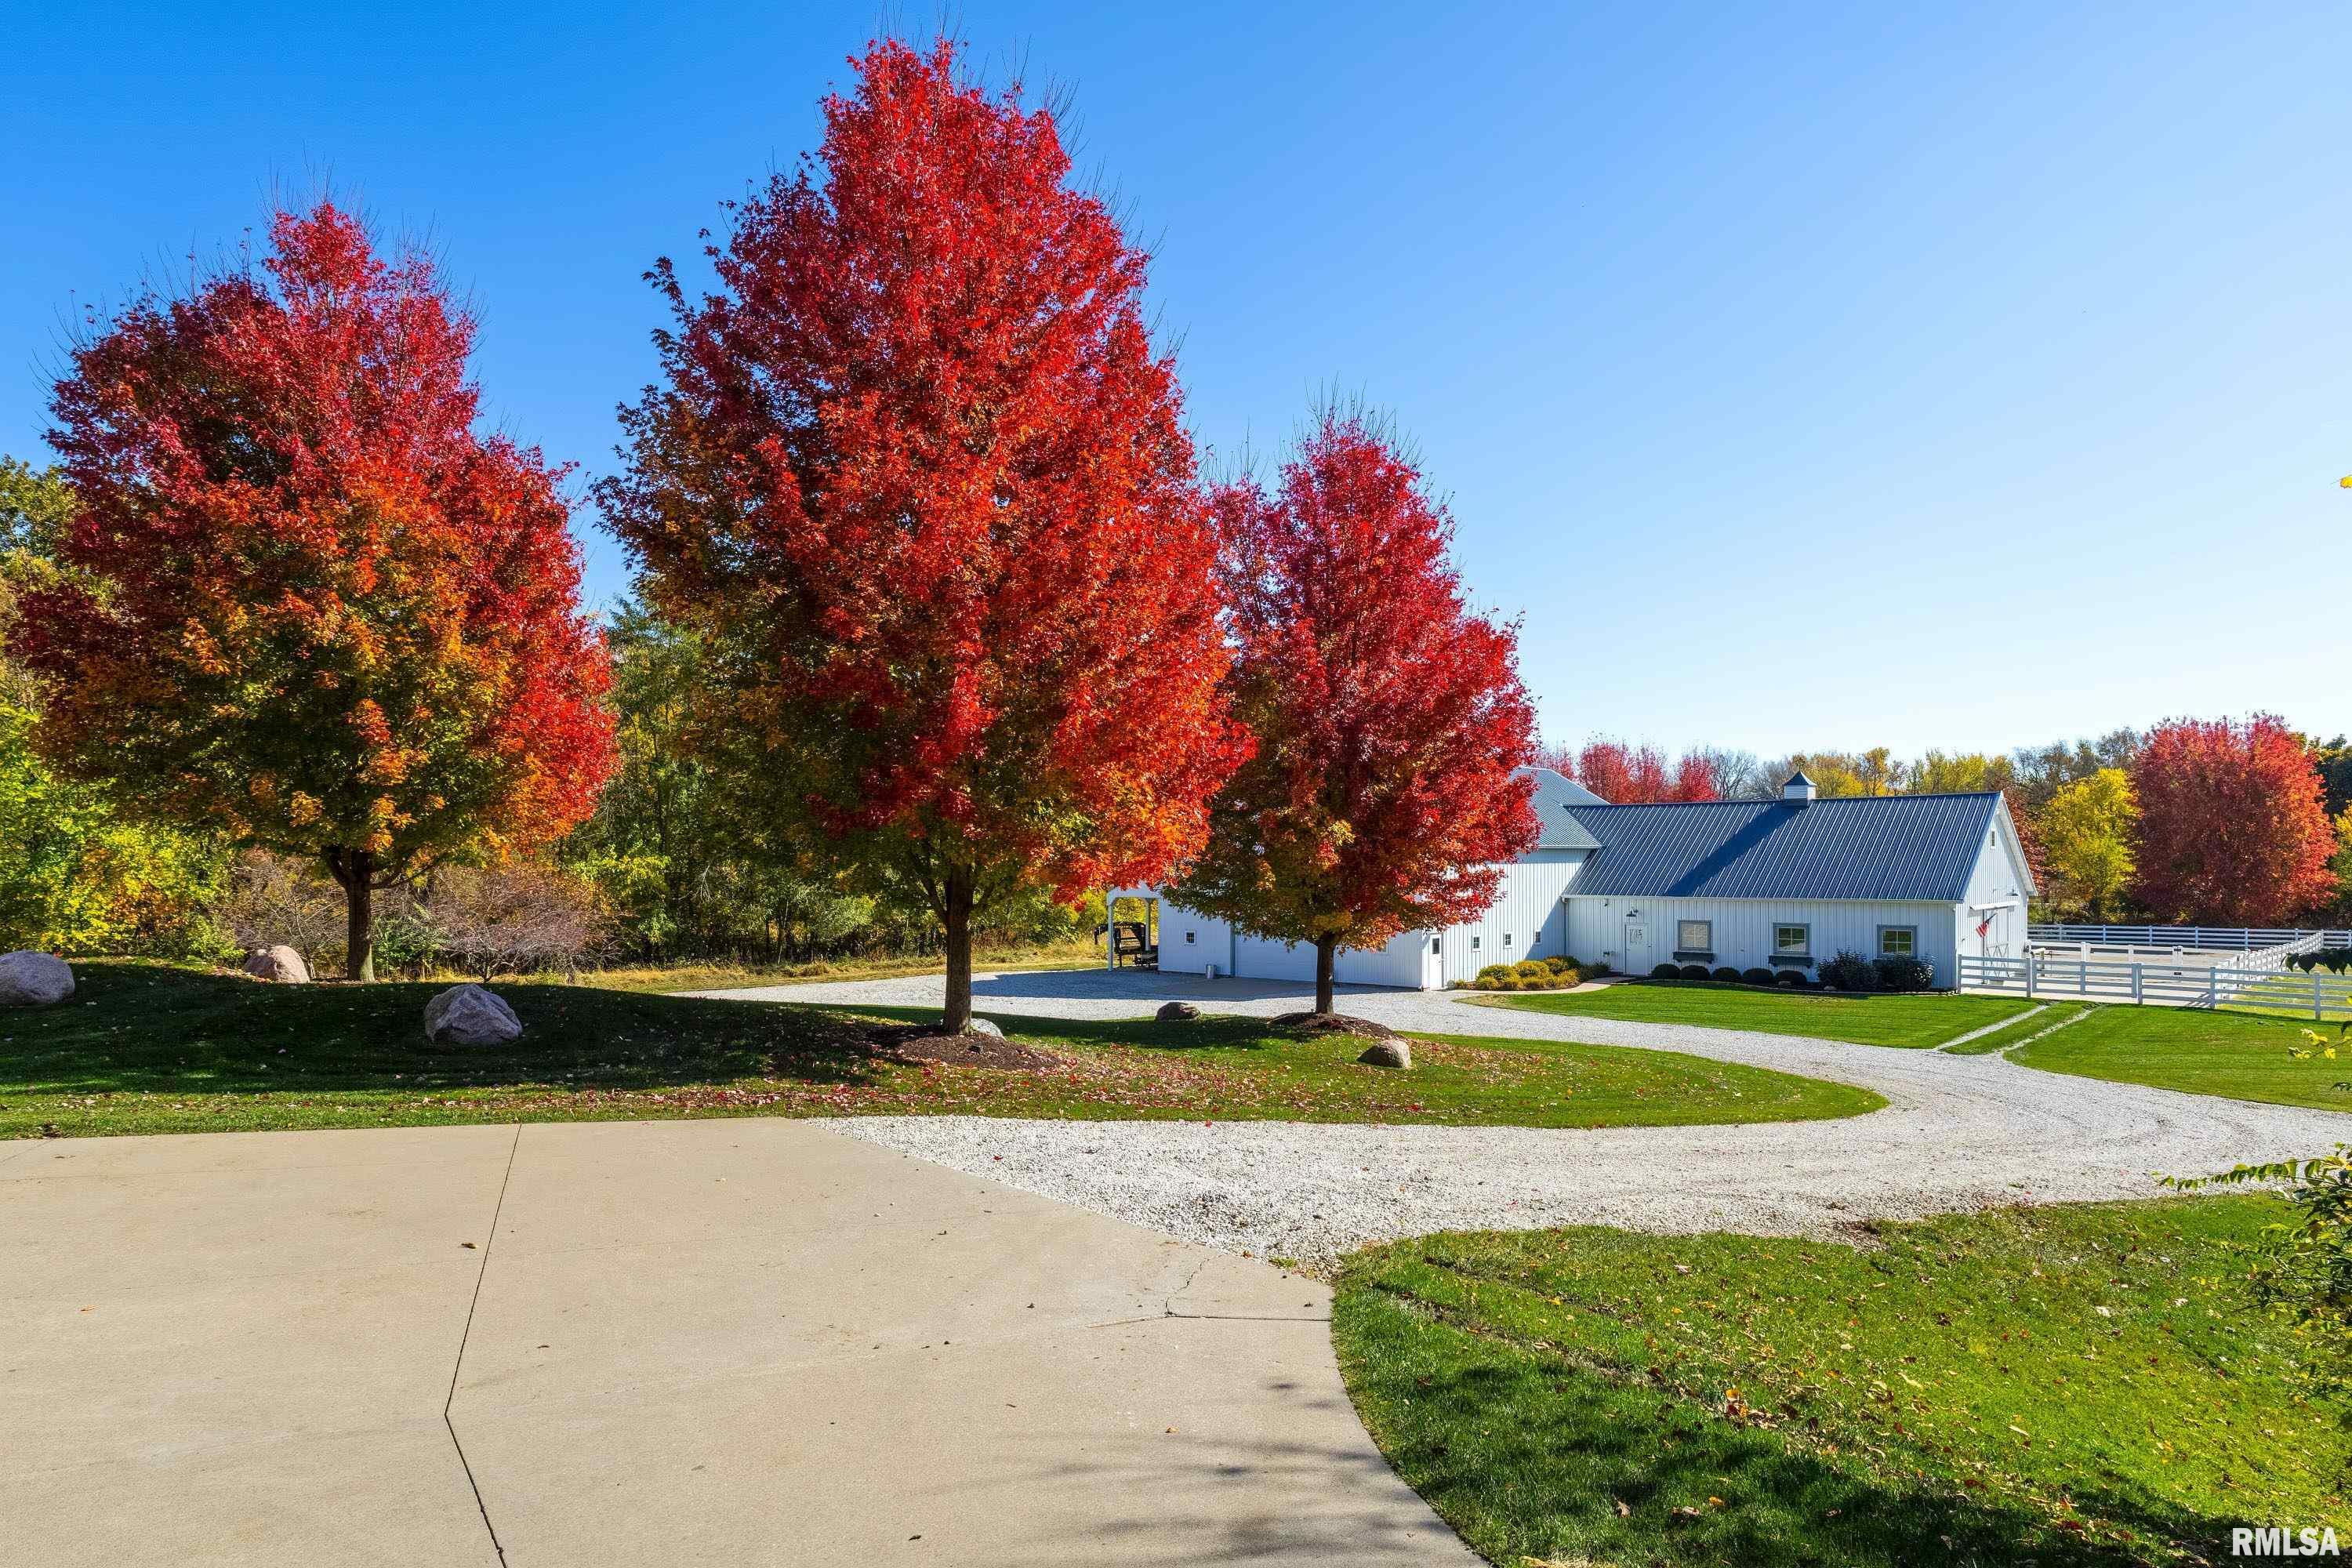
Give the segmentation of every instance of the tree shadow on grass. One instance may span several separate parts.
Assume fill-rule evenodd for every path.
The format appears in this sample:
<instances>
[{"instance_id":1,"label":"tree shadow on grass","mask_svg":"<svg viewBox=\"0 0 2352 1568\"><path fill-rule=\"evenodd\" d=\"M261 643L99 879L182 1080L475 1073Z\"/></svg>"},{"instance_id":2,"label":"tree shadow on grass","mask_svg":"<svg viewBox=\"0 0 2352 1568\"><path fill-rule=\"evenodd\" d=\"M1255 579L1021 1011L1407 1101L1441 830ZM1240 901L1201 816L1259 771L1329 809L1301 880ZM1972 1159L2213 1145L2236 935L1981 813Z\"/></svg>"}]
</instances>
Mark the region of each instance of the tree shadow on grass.
<instances>
[{"instance_id":1,"label":"tree shadow on grass","mask_svg":"<svg viewBox=\"0 0 2352 1568\"><path fill-rule=\"evenodd\" d=\"M1050 1047L1113 1045L1142 1049L1171 1051L1223 1050L1264 1051L1303 1043L1289 1039L1261 1016L1207 1014L1191 1020L1162 1023L1150 1017L1112 1021L1018 1016L988 1010L987 1016L1010 1036ZM938 1019L939 1009L893 1006L836 1007L822 1005L807 1009L844 1016L884 1016L915 1022Z\"/></svg>"},{"instance_id":2,"label":"tree shadow on grass","mask_svg":"<svg viewBox=\"0 0 2352 1568\"><path fill-rule=\"evenodd\" d=\"M1963 1489L1946 1480L1891 1481L1852 1462L1795 1447L1775 1431L1738 1425L1640 1384L1617 1382L1544 1355L1432 1321L1377 1290L1341 1300L1336 1319L1351 1393L1399 1473L1485 1554L1500 1563L1532 1559L1777 1568L1824 1563L1887 1568L1930 1563L2071 1568L2225 1557L2232 1521L2202 1517L2143 1493L2105 1489L2092 1473L2071 1489L2073 1511L2050 1512Z\"/></svg>"},{"instance_id":3,"label":"tree shadow on grass","mask_svg":"<svg viewBox=\"0 0 2352 1568\"><path fill-rule=\"evenodd\" d=\"M867 1033L854 1016L772 1003L710 1000L506 980L494 984L526 1026L520 1041L489 1048L435 1045L424 1035L423 1007L445 983L272 986L237 976L137 963L78 963L78 993L63 1006L0 1013L0 1087L37 1094L205 1094L547 1086L620 1091L772 1078L826 1087L870 1084L883 1069L868 1054Z\"/></svg>"}]
</instances>

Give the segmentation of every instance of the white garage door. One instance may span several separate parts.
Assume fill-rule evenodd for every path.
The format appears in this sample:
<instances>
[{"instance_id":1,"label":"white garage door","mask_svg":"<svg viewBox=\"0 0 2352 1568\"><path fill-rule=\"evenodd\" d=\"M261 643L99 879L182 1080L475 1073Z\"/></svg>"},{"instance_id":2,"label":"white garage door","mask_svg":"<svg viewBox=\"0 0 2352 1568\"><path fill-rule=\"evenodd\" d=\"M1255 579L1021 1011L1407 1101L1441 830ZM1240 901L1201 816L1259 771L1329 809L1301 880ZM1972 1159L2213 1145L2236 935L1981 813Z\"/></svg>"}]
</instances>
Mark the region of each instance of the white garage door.
<instances>
[{"instance_id":1,"label":"white garage door","mask_svg":"<svg viewBox=\"0 0 2352 1568\"><path fill-rule=\"evenodd\" d=\"M1238 977L1312 982L1315 978L1317 952L1311 943L1288 944L1272 940L1241 936L1236 939L1235 973Z\"/></svg>"}]
</instances>

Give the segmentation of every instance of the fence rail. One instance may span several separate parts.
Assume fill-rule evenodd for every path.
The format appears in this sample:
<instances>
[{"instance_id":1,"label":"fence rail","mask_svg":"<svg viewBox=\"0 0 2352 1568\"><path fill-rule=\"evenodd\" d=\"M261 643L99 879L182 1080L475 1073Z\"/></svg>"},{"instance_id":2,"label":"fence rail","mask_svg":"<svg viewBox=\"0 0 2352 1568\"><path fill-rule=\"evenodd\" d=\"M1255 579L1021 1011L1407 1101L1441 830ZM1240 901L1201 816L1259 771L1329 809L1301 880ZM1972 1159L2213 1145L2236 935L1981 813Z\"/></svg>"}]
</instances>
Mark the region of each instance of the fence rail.
<instances>
[{"instance_id":1,"label":"fence rail","mask_svg":"<svg viewBox=\"0 0 2352 1568\"><path fill-rule=\"evenodd\" d=\"M2034 952L2022 959L1960 957L1958 974L1962 990L2011 994L2032 997L2292 1013L2321 1020L2352 1017L2352 979L2316 972L2305 974L2277 968L2169 965L2160 962L2101 962Z\"/></svg>"},{"instance_id":2,"label":"fence rail","mask_svg":"<svg viewBox=\"0 0 2352 1568\"><path fill-rule=\"evenodd\" d=\"M2314 931L2288 928L2214 928L2173 926L2035 923L2028 926L2029 944L2085 944L2096 947L2179 948L2250 951L2294 943L2306 938L2316 938L2313 947L2335 948L2352 947L2352 931L2335 930Z\"/></svg>"}]
</instances>

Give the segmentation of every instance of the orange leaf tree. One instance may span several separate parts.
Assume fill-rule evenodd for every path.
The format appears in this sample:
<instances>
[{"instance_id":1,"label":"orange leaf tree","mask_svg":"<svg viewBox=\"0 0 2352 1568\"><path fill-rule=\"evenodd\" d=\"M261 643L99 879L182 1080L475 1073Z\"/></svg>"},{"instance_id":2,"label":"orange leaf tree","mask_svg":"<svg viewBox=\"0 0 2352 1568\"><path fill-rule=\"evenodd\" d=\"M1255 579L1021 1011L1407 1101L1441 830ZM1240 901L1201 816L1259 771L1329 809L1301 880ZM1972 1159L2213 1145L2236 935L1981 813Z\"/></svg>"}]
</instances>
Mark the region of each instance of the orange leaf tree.
<instances>
[{"instance_id":1,"label":"orange leaf tree","mask_svg":"<svg viewBox=\"0 0 2352 1568\"><path fill-rule=\"evenodd\" d=\"M725 245L707 247L719 288L692 300L667 258L649 274L677 319L658 338L666 380L624 413L630 468L599 491L612 528L633 550L652 604L702 636L722 712L711 743L754 751L774 818L816 831L865 875L920 892L947 935L946 1027L969 1024L972 915L1025 887L1075 902L1091 887L1154 877L1202 842L1207 800L1243 745L1221 707L1213 531L1197 488L1172 361L1154 349L1141 310L1146 262L1100 201L1074 188L1053 113L970 84L944 39L925 53L885 40L856 60L856 90L826 98L821 151L734 209Z\"/></svg>"},{"instance_id":2,"label":"orange leaf tree","mask_svg":"<svg viewBox=\"0 0 2352 1568\"><path fill-rule=\"evenodd\" d=\"M2149 731L2128 771L2139 808L2135 900L2159 921L2224 925L2273 926L2301 916L2332 894L2336 881L2328 868L2336 839L2322 801L2321 776L2303 739L2274 716L2258 715L2247 721L2174 720Z\"/></svg>"},{"instance_id":3,"label":"orange leaf tree","mask_svg":"<svg viewBox=\"0 0 2352 1568\"><path fill-rule=\"evenodd\" d=\"M198 281L182 297L139 296L79 349L54 395L51 441L64 459L79 509L58 548L60 582L26 598L19 651L45 686L41 745L63 772L108 782L115 797L140 815L227 834L235 843L317 858L346 891L349 975L372 978L373 892L437 859L527 847L556 837L586 815L611 761L604 647L577 610L578 564L558 479L535 450L477 432L478 391L465 374L474 328L420 253L381 258L353 216L327 204L276 216L266 263Z\"/></svg>"},{"instance_id":4,"label":"orange leaf tree","mask_svg":"<svg viewBox=\"0 0 2352 1568\"><path fill-rule=\"evenodd\" d=\"M1332 1011L1336 952L1381 945L1404 931L1470 919L1494 900L1506 862L1531 846L1538 832L1528 783L1512 773L1533 748L1533 713L1515 669L1516 627L1471 613L1446 555L1453 524L1384 430L1361 416L1326 410L1281 473L1276 494L1244 479L1219 495L1228 539L1227 577L1238 656L1232 680L1234 710L1253 733L1255 752L1213 802L1211 842L1169 896L1255 935L1317 946L1317 1012Z\"/></svg>"}]
</instances>

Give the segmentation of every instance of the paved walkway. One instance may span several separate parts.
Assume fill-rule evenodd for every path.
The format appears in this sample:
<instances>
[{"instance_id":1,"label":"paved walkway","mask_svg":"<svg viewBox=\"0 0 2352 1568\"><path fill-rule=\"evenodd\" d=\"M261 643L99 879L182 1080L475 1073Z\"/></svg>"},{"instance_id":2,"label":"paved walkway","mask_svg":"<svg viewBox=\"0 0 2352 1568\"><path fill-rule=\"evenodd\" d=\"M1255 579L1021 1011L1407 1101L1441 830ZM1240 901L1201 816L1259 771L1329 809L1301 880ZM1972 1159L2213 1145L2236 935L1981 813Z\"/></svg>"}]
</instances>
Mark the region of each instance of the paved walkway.
<instances>
[{"instance_id":1,"label":"paved walkway","mask_svg":"<svg viewBox=\"0 0 2352 1568\"><path fill-rule=\"evenodd\" d=\"M1605 1224L1665 1231L1724 1228L1770 1234L1829 1234L1861 1218L1909 1216L2004 1204L2161 1195L2158 1174L2201 1174L2249 1160L2320 1152L2352 1136L2352 1115L2223 1100L2035 1071L1995 1055L1969 1057L1698 1027L1564 1016L1476 1004L1463 994L1352 989L1342 1007L1413 1032L1558 1039L1673 1050L1864 1086L1888 1097L1888 1109L1849 1120L1746 1126L1571 1131L1501 1128L1295 1126L1275 1123L1081 1123L960 1118L856 1119L845 1125L854 1134L1184 1237L1260 1255L1322 1260L1368 1242L1454 1228ZM982 976L975 987L982 1014L1135 1018L1171 997L1223 1012L1272 1014L1307 1005L1311 990L1281 983L1218 981L1139 972L1066 971ZM741 994L797 1000L937 1005L938 977L800 985Z\"/></svg>"},{"instance_id":2,"label":"paved walkway","mask_svg":"<svg viewBox=\"0 0 2352 1568\"><path fill-rule=\"evenodd\" d=\"M0 1144L0 1520L9 1562L64 1565L319 1565L1030 1564L1467 1564L1468 1554L1381 1461L1346 1402L1327 1335L1328 1292L1312 1282L906 1157L812 1121L737 1120L131 1138Z\"/></svg>"}]
</instances>

